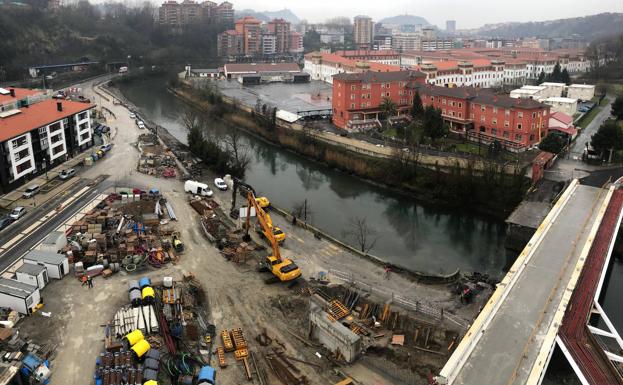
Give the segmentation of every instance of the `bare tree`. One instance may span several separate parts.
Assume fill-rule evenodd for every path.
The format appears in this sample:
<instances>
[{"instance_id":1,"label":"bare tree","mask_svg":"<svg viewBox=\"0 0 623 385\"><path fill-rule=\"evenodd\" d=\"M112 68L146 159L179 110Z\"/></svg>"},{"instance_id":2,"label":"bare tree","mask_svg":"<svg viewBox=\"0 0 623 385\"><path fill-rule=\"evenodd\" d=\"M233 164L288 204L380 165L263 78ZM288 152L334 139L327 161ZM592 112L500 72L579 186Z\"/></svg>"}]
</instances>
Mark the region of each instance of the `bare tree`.
<instances>
[{"instance_id":1,"label":"bare tree","mask_svg":"<svg viewBox=\"0 0 623 385\"><path fill-rule=\"evenodd\" d=\"M392 167L395 175L401 178L409 178L416 177L420 160L421 153L420 153L415 146L409 146L404 148L394 147L392 155Z\"/></svg>"},{"instance_id":2,"label":"bare tree","mask_svg":"<svg viewBox=\"0 0 623 385\"><path fill-rule=\"evenodd\" d=\"M366 218L356 217L350 218L348 226L349 230L344 232L344 235L351 239L363 253L368 253L374 246L379 238L377 231L368 225Z\"/></svg>"},{"instance_id":3,"label":"bare tree","mask_svg":"<svg viewBox=\"0 0 623 385\"><path fill-rule=\"evenodd\" d=\"M248 147L242 143L240 130L233 128L224 136L223 141L228 152L230 153L234 168L242 175L247 168L251 161L251 156Z\"/></svg>"},{"instance_id":4,"label":"bare tree","mask_svg":"<svg viewBox=\"0 0 623 385\"><path fill-rule=\"evenodd\" d=\"M182 117L182 121L186 129L190 132L194 130L200 130L202 131L206 124L206 121L203 115L198 111L192 108L188 107Z\"/></svg>"}]
</instances>

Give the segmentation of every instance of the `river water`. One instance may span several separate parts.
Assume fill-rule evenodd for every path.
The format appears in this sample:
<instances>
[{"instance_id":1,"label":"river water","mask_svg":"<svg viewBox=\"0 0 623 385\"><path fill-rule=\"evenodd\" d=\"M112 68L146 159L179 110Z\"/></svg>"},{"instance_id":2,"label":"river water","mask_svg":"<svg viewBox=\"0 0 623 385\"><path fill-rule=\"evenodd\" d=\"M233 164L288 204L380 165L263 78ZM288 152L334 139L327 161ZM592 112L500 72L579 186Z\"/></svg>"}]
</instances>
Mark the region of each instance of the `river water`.
<instances>
[{"instance_id":1,"label":"river water","mask_svg":"<svg viewBox=\"0 0 623 385\"><path fill-rule=\"evenodd\" d=\"M350 240L348 233L351 218L366 218L368 223L377 232L377 241L370 253L389 261L411 269L433 273L450 273L458 268L464 271L478 271L500 277L504 269L512 259L503 246L506 232L504 222L466 213L460 213L418 203L414 199L371 184L259 140L249 135L244 135L244 142L251 152L253 161L246 174L245 181L253 186L260 195L265 195L278 206L289 209L306 199L310 212L309 221L325 231L342 240ZM181 119L186 106L166 90L164 78L151 78L122 86L123 93L147 118L164 127L179 140L186 143L186 132ZM216 132L224 130L216 121L210 129Z\"/></svg>"}]
</instances>

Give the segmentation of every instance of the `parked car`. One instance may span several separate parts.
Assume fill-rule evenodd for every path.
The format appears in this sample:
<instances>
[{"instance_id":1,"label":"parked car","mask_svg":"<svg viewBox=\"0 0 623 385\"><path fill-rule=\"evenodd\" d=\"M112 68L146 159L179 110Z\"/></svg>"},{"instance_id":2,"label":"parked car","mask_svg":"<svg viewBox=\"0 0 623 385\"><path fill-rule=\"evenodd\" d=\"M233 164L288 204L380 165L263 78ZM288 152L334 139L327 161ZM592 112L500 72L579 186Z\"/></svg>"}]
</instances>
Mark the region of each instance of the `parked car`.
<instances>
[{"instance_id":1,"label":"parked car","mask_svg":"<svg viewBox=\"0 0 623 385\"><path fill-rule=\"evenodd\" d=\"M228 187L224 180L221 178L215 178L214 183L217 188L222 191L228 190L227 189Z\"/></svg>"},{"instance_id":2,"label":"parked car","mask_svg":"<svg viewBox=\"0 0 623 385\"><path fill-rule=\"evenodd\" d=\"M0 230L2 230L7 227L12 223L13 223L14 219L8 216L6 216L1 218L0 219Z\"/></svg>"},{"instance_id":3,"label":"parked car","mask_svg":"<svg viewBox=\"0 0 623 385\"><path fill-rule=\"evenodd\" d=\"M112 144L108 143L110 144L107 144L100 146L100 150L105 151L103 152L107 152L111 150L112 146Z\"/></svg>"},{"instance_id":4,"label":"parked car","mask_svg":"<svg viewBox=\"0 0 623 385\"><path fill-rule=\"evenodd\" d=\"M30 198L39 193L40 187L39 185L32 185L27 188L22 195L24 199L25 198Z\"/></svg>"},{"instance_id":5,"label":"parked car","mask_svg":"<svg viewBox=\"0 0 623 385\"><path fill-rule=\"evenodd\" d=\"M27 212L25 208L21 206L18 206L13 209L13 211L9 214L9 218L10 218L13 220L17 220L26 214L26 212Z\"/></svg>"},{"instance_id":6,"label":"parked car","mask_svg":"<svg viewBox=\"0 0 623 385\"><path fill-rule=\"evenodd\" d=\"M145 129L145 125L144 122L139 120L137 123L138 128L141 129Z\"/></svg>"},{"instance_id":7,"label":"parked car","mask_svg":"<svg viewBox=\"0 0 623 385\"><path fill-rule=\"evenodd\" d=\"M208 185L200 182L191 180L187 180L184 185L185 192L189 192L196 195L202 196L211 197L213 194L212 190L208 187Z\"/></svg>"},{"instance_id":8,"label":"parked car","mask_svg":"<svg viewBox=\"0 0 623 385\"><path fill-rule=\"evenodd\" d=\"M67 170L63 170L59 173L59 177L61 180L65 180L70 178L74 176L76 173L75 169L65 169Z\"/></svg>"},{"instance_id":9,"label":"parked car","mask_svg":"<svg viewBox=\"0 0 623 385\"><path fill-rule=\"evenodd\" d=\"M137 116L133 113L130 113L129 116L131 119L135 119L136 117Z\"/></svg>"}]
</instances>

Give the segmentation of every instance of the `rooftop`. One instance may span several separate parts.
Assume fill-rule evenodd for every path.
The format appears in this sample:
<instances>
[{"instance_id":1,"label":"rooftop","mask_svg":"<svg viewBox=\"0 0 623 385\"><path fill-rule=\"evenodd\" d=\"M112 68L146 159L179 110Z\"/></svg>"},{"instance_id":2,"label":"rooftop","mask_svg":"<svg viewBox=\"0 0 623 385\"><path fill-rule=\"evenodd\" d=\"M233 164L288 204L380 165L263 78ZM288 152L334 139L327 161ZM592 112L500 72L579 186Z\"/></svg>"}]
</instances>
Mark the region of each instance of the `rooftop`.
<instances>
[{"instance_id":1,"label":"rooftop","mask_svg":"<svg viewBox=\"0 0 623 385\"><path fill-rule=\"evenodd\" d=\"M350 82L359 82L370 83L396 81L407 81L425 77L424 73L417 71L391 71L387 72L365 71L367 72L355 73L343 73L332 76L334 80L338 80Z\"/></svg>"},{"instance_id":2,"label":"rooftop","mask_svg":"<svg viewBox=\"0 0 623 385\"><path fill-rule=\"evenodd\" d=\"M250 73L267 72L300 72L300 67L295 63L229 63L224 65L224 71L234 73L242 73L246 72Z\"/></svg>"},{"instance_id":3,"label":"rooftop","mask_svg":"<svg viewBox=\"0 0 623 385\"><path fill-rule=\"evenodd\" d=\"M594 89L595 87L594 85L580 84L573 84L567 87L574 88L579 88Z\"/></svg>"},{"instance_id":4,"label":"rooftop","mask_svg":"<svg viewBox=\"0 0 623 385\"><path fill-rule=\"evenodd\" d=\"M520 99L512 98L507 95L501 95L495 94L490 90L472 87L446 87L418 84L414 86L420 93L433 96L443 96L464 99L469 99L476 103L490 105L498 106L506 108L519 108L523 109L544 108L549 107L532 99Z\"/></svg>"},{"instance_id":5,"label":"rooftop","mask_svg":"<svg viewBox=\"0 0 623 385\"><path fill-rule=\"evenodd\" d=\"M23 273L30 275L34 275L35 276L46 270L47 269L43 266L36 264L23 263L16 271L16 272Z\"/></svg>"},{"instance_id":6,"label":"rooftop","mask_svg":"<svg viewBox=\"0 0 623 385\"><path fill-rule=\"evenodd\" d=\"M35 250L31 250L24 256L24 260L36 261L37 262L51 264L60 264L66 259L65 255L47 251Z\"/></svg>"},{"instance_id":7,"label":"rooftop","mask_svg":"<svg viewBox=\"0 0 623 385\"><path fill-rule=\"evenodd\" d=\"M562 103L577 103L577 99L568 98L564 97L549 97L543 100L545 101Z\"/></svg>"},{"instance_id":8,"label":"rooftop","mask_svg":"<svg viewBox=\"0 0 623 385\"><path fill-rule=\"evenodd\" d=\"M557 120L565 124L566 125L571 125L573 122L573 117L570 116L561 112L554 112L550 114L550 118Z\"/></svg>"},{"instance_id":9,"label":"rooftop","mask_svg":"<svg viewBox=\"0 0 623 385\"><path fill-rule=\"evenodd\" d=\"M21 108L19 113L0 119L0 143L33 130L66 118L95 107L94 104L62 100L62 111L57 111L57 100L45 100L26 107Z\"/></svg>"},{"instance_id":10,"label":"rooftop","mask_svg":"<svg viewBox=\"0 0 623 385\"><path fill-rule=\"evenodd\" d=\"M9 87L7 88L0 88L0 105L9 102L23 99L29 96L32 96L44 93L45 90L20 88ZM15 95L14 97L10 95L11 90L14 90Z\"/></svg>"},{"instance_id":11,"label":"rooftop","mask_svg":"<svg viewBox=\"0 0 623 385\"><path fill-rule=\"evenodd\" d=\"M38 287L21 282L12 279L0 278L0 292L5 293L20 298L26 298L36 291Z\"/></svg>"}]
</instances>

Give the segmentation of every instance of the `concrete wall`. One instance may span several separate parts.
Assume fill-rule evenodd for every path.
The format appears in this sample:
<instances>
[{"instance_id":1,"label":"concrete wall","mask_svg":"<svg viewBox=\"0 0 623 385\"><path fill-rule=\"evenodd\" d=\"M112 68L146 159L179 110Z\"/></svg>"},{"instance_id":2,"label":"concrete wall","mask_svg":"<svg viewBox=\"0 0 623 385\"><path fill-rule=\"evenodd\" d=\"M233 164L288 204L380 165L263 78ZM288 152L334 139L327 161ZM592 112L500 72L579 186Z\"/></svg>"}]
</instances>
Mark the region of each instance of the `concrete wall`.
<instances>
[{"instance_id":1,"label":"concrete wall","mask_svg":"<svg viewBox=\"0 0 623 385\"><path fill-rule=\"evenodd\" d=\"M321 307L312 301L310 301L310 310L309 319L312 338L318 341L333 353L339 351L346 361L350 363L356 359L361 350L361 337L353 332L338 321L331 320L328 313L324 311Z\"/></svg>"}]
</instances>

